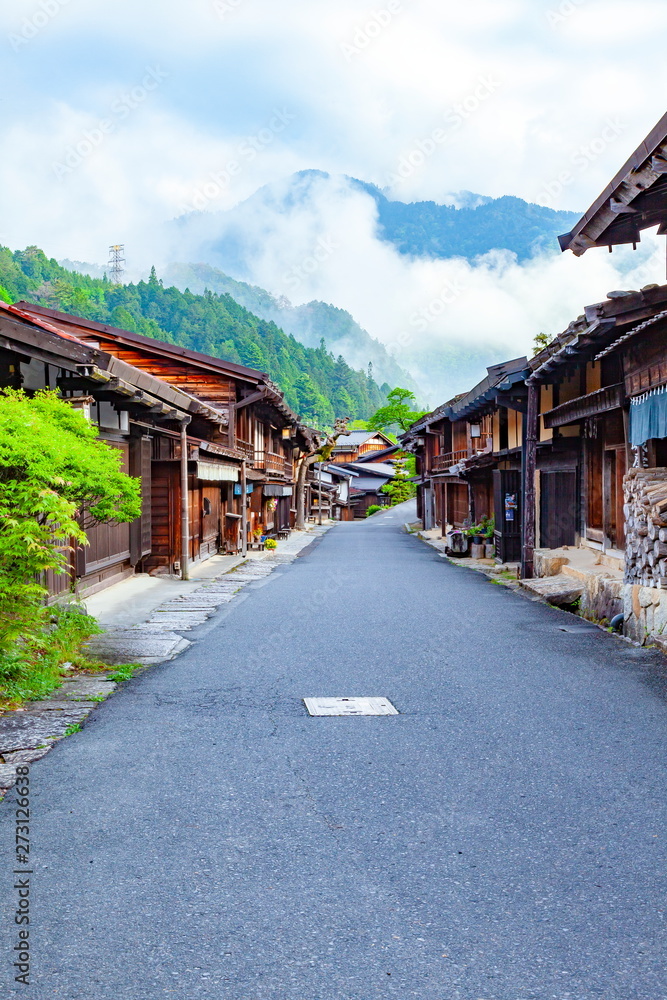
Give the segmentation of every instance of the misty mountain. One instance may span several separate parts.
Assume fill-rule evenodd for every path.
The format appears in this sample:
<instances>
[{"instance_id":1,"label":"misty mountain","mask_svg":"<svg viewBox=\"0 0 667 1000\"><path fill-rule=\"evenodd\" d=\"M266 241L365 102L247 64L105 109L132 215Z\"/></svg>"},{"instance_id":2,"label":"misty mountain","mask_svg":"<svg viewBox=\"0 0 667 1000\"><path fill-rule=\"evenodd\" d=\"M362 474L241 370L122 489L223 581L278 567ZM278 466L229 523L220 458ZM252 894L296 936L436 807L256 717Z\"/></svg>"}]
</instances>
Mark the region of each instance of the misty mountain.
<instances>
[{"instance_id":1,"label":"misty mountain","mask_svg":"<svg viewBox=\"0 0 667 1000\"><path fill-rule=\"evenodd\" d=\"M570 230L580 216L577 212L557 211L510 196L491 199L464 191L457 199L457 204L441 204L431 201L407 203L390 200L374 185L352 179L351 183L371 196L377 205L378 238L393 244L401 254L438 259L460 256L471 260L494 249L507 249L516 254L520 262L541 253L557 250L556 242L557 236Z\"/></svg>"},{"instance_id":2,"label":"misty mountain","mask_svg":"<svg viewBox=\"0 0 667 1000\"><path fill-rule=\"evenodd\" d=\"M262 251L263 228L253 220L298 217L321 197L328 186L333 199L343 185L368 197L376 218L377 239L394 246L401 255L441 260L461 257L471 261L493 250L509 250L522 262L545 252L558 252L557 236L571 229L579 216L575 212L558 211L511 196L491 198L468 192L450 196L447 205L429 201L407 203L391 200L375 185L353 178L333 176L319 170L305 170L288 178L262 187L247 199L228 211L216 212L190 212L171 223L172 235L177 234L189 251L188 256L204 261L238 277L252 281L252 262Z\"/></svg>"},{"instance_id":3,"label":"misty mountain","mask_svg":"<svg viewBox=\"0 0 667 1000\"><path fill-rule=\"evenodd\" d=\"M357 368L372 361L379 383L414 385L394 369L408 370L419 388L418 396L436 402L468 387L482 376L487 366L510 355L514 347L497 336L487 336L489 315L478 330L470 330L471 311L461 324L461 311L450 307L462 288L476 285L502 300L502 270L507 266L524 267L559 254L556 236L570 229L578 216L529 203L514 197L491 198L467 190L447 196L445 205L430 201L407 203L394 200L374 185L344 176L308 169L264 186L228 211L208 211L205 199L191 203L195 209L168 224L164 242L170 260L200 262L172 267L166 276L180 287L221 289L258 315L271 319L303 343L315 346L323 335L332 350ZM448 272L427 269L437 266L454 268ZM357 253L360 246L368 247L368 257Z\"/></svg>"},{"instance_id":4,"label":"misty mountain","mask_svg":"<svg viewBox=\"0 0 667 1000\"><path fill-rule=\"evenodd\" d=\"M342 355L350 366L356 369L366 369L370 363L373 367L373 377L378 384L387 384L391 387L401 386L416 391L417 386L412 376L391 357L384 346L359 325L349 313L344 310L320 301L312 301L304 305L294 306L285 297L277 298L262 288L235 280L220 270L205 264L171 264L165 269L164 280L182 290L187 288L194 293L201 294L208 290L221 295L227 294L256 316L274 323L307 347L318 348L323 337L329 350L336 355Z\"/></svg>"}]
</instances>

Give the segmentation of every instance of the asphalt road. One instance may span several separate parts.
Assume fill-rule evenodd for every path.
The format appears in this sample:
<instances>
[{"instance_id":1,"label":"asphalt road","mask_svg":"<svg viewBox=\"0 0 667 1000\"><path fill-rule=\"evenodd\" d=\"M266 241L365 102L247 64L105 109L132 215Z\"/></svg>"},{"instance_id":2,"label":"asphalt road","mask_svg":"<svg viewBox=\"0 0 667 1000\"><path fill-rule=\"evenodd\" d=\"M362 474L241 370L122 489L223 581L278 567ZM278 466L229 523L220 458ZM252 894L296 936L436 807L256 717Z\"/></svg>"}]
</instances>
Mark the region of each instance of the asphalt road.
<instances>
[{"instance_id":1,"label":"asphalt road","mask_svg":"<svg viewBox=\"0 0 667 1000\"><path fill-rule=\"evenodd\" d=\"M222 998L226 1000L664 1000L667 996L665 917L667 672L659 654L637 649L566 614L528 601L474 573L453 566L417 539L400 533L401 511L337 527L294 563L276 572L195 632L196 644L177 660L146 672L101 706L81 733L63 742L32 768L32 986L12 983L15 893L12 889L13 793L0 807L4 924L0 995L42 1000L134 1000ZM300 699L315 696L383 695L393 700L401 715L381 718L309 718Z\"/></svg>"}]
</instances>

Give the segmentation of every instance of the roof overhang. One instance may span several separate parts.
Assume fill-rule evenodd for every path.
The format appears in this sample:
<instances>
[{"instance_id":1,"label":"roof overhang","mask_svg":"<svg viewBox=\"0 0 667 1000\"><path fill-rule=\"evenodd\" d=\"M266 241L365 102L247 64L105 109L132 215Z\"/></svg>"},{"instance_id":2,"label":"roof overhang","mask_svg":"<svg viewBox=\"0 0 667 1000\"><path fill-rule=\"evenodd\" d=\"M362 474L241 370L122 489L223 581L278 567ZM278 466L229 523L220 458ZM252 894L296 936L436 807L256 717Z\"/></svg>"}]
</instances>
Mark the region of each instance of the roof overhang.
<instances>
[{"instance_id":1,"label":"roof overhang","mask_svg":"<svg viewBox=\"0 0 667 1000\"><path fill-rule=\"evenodd\" d=\"M592 247L635 244L641 241L641 231L657 226L661 235L667 234L667 115L665 115L635 151L610 183L577 223L571 232L559 237L561 251L570 250L579 257Z\"/></svg>"},{"instance_id":2,"label":"roof overhang","mask_svg":"<svg viewBox=\"0 0 667 1000\"><path fill-rule=\"evenodd\" d=\"M558 381L576 369L578 365L600 357L610 350L620 347L628 337L662 320L667 310L667 285L648 287L638 292L614 293L614 297L586 307L583 315L532 361L533 371L527 384L548 383Z\"/></svg>"},{"instance_id":3,"label":"roof overhang","mask_svg":"<svg viewBox=\"0 0 667 1000\"><path fill-rule=\"evenodd\" d=\"M526 357L508 363L504 366L498 366L488 369L490 375L450 408L450 417L452 421L468 420L474 416L480 416L487 412L491 412L499 402L499 397L505 395L505 405L516 395L516 387L525 381L530 372Z\"/></svg>"}]
</instances>

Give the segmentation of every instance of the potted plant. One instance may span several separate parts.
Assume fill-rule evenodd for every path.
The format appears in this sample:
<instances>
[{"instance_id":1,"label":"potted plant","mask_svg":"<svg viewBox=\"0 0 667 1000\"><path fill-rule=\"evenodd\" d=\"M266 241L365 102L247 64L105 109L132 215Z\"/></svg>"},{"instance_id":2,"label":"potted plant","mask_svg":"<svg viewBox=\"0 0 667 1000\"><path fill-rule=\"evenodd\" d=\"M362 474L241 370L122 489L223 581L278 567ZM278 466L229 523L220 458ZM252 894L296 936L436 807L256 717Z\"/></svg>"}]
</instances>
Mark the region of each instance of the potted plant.
<instances>
[{"instance_id":1,"label":"potted plant","mask_svg":"<svg viewBox=\"0 0 667 1000\"><path fill-rule=\"evenodd\" d=\"M464 529L464 533L473 544L484 544L483 530L484 531L483 525L479 525L473 525L468 528Z\"/></svg>"}]
</instances>

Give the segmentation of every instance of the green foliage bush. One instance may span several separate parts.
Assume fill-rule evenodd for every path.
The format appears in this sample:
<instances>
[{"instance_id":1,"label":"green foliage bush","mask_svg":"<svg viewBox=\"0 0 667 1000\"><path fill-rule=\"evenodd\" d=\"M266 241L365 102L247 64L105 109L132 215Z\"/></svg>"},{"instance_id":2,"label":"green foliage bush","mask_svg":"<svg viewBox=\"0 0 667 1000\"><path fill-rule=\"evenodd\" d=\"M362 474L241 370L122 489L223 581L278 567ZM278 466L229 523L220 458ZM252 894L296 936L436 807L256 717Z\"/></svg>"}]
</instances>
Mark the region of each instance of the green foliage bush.
<instances>
[{"instance_id":1,"label":"green foliage bush","mask_svg":"<svg viewBox=\"0 0 667 1000\"><path fill-rule=\"evenodd\" d=\"M97 429L53 392L44 391L31 398L21 391L0 389L0 653L9 653L16 642L29 644L41 636L49 613L44 604L46 590L42 582L46 571L62 572L67 562L67 554L73 542L84 544L87 539L82 524L91 521L133 521L140 513L140 483L121 472L121 454L97 439Z\"/></svg>"},{"instance_id":2,"label":"green foliage bush","mask_svg":"<svg viewBox=\"0 0 667 1000\"><path fill-rule=\"evenodd\" d=\"M22 638L21 642L12 648L0 651L0 707L6 707L47 696L60 681L62 664L68 660L75 661L82 643L92 636L102 631L93 618L87 615L79 605L67 604L45 609L37 626Z\"/></svg>"},{"instance_id":3,"label":"green foliage bush","mask_svg":"<svg viewBox=\"0 0 667 1000\"><path fill-rule=\"evenodd\" d=\"M370 505L367 510L366 517L369 517L380 511L384 509L381 505Z\"/></svg>"},{"instance_id":4,"label":"green foliage bush","mask_svg":"<svg viewBox=\"0 0 667 1000\"><path fill-rule=\"evenodd\" d=\"M411 425L425 415L427 411L413 410L412 406L416 403L416 397L411 391L397 386L387 394L387 404L379 408L367 421L367 425L370 430L384 431L386 434L390 428L395 427L399 429L401 433L405 433Z\"/></svg>"},{"instance_id":5,"label":"green foliage bush","mask_svg":"<svg viewBox=\"0 0 667 1000\"><path fill-rule=\"evenodd\" d=\"M484 516L478 524L464 530L464 534L469 538L478 537L483 537L488 542L492 541L494 537L495 525L495 518Z\"/></svg>"}]
</instances>

